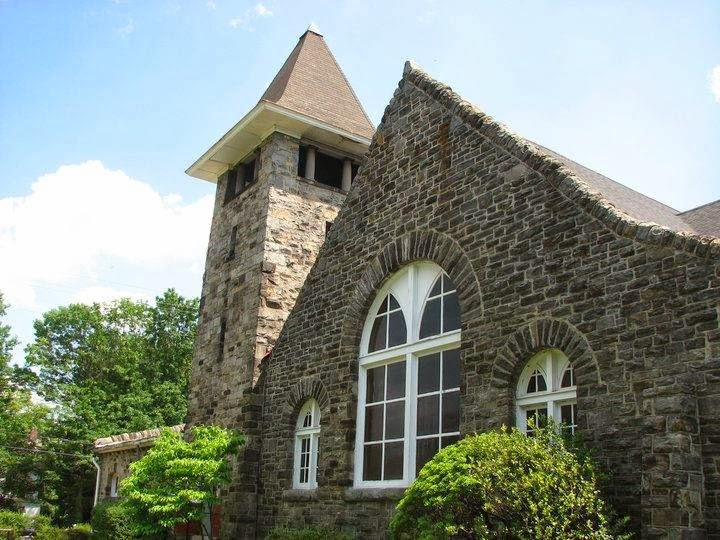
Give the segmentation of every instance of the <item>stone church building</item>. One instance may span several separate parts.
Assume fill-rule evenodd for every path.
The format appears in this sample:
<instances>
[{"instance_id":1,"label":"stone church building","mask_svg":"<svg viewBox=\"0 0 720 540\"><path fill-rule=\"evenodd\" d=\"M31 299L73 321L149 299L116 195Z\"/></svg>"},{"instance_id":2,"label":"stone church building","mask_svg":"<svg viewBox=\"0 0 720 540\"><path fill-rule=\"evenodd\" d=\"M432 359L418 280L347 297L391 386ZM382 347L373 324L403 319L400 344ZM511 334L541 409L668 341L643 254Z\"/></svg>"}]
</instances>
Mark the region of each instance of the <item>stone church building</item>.
<instances>
[{"instance_id":1,"label":"stone church building","mask_svg":"<svg viewBox=\"0 0 720 540\"><path fill-rule=\"evenodd\" d=\"M233 465L233 481L222 493L220 536L224 538L261 538L274 526L318 525L364 538L383 538L397 501L423 464L440 448L467 434L511 425L528 432L528 420L554 419L587 440L611 475L605 493L644 538L720 538L720 201L681 213L512 132L409 62L376 130L320 34L312 27L302 37L256 106L189 168L188 174L217 184L202 294L200 324L192 371L187 424L215 423L241 431L248 439Z\"/></svg>"}]
</instances>

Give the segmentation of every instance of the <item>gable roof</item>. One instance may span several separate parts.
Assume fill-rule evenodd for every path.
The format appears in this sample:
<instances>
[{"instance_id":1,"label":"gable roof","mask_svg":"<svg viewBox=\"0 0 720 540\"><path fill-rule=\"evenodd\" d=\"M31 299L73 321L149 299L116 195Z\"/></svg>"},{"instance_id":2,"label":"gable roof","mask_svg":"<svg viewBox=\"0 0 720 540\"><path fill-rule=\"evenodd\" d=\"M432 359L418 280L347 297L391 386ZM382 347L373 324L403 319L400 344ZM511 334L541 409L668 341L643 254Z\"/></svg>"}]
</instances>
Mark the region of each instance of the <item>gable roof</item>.
<instances>
[{"instance_id":1,"label":"gable roof","mask_svg":"<svg viewBox=\"0 0 720 540\"><path fill-rule=\"evenodd\" d=\"M656 201L607 178L556 153L520 137L461 97L448 86L434 79L412 62L406 62L401 86L407 83L413 84L451 112L482 136L542 176L556 189L590 215L601 221L618 235L653 245L683 250L701 257L720 258L720 237L696 230L692 225L707 221L714 222L718 203L713 203L703 212L702 207L682 214ZM703 225L705 231L714 230L714 226ZM382 137L382 124L375 136Z\"/></svg>"},{"instance_id":2,"label":"gable roof","mask_svg":"<svg viewBox=\"0 0 720 540\"><path fill-rule=\"evenodd\" d=\"M641 222L653 222L677 231L695 232L694 228L681 217L678 211L666 205L609 178L543 146L528 140L527 142L532 145L540 152L560 162L590 187L598 192L615 206Z\"/></svg>"},{"instance_id":3,"label":"gable roof","mask_svg":"<svg viewBox=\"0 0 720 540\"><path fill-rule=\"evenodd\" d=\"M683 220L690 224L698 233L711 236L720 237L720 200L718 200L678 214L683 218Z\"/></svg>"},{"instance_id":4,"label":"gable roof","mask_svg":"<svg viewBox=\"0 0 720 540\"><path fill-rule=\"evenodd\" d=\"M164 429L168 429L175 432L184 433L185 424L180 424L171 427L163 428L153 428L141 431L135 432L124 433L96 439L93 445L93 451L96 453L104 453L125 450L131 448L142 448L152 445Z\"/></svg>"},{"instance_id":5,"label":"gable roof","mask_svg":"<svg viewBox=\"0 0 720 540\"><path fill-rule=\"evenodd\" d=\"M259 101L269 102L316 119L338 128L363 137L371 138L375 129L321 34L311 28L300 37L297 44Z\"/></svg>"}]
</instances>

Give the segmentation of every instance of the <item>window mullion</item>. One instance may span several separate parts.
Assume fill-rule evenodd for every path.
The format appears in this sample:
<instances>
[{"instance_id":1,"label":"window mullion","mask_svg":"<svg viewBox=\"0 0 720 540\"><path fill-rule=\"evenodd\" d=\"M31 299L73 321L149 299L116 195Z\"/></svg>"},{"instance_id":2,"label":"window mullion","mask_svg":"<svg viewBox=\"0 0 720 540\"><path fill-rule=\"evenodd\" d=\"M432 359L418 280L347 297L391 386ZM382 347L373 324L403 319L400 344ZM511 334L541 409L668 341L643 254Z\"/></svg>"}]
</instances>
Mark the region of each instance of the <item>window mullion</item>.
<instances>
[{"instance_id":1,"label":"window mullion","mask_svg":"<svg viewBox=\"0 0 720 540\"><path fill-rule=\"evenodd\" d=\"M411 353L406 354L406 393L407 401L406 405L405 440L405 454L404 473L403 478L408 481L412 481L415 473L416 447L416 423L415 421L417 413L417 358Z\"/></svg>"}]
</instances>

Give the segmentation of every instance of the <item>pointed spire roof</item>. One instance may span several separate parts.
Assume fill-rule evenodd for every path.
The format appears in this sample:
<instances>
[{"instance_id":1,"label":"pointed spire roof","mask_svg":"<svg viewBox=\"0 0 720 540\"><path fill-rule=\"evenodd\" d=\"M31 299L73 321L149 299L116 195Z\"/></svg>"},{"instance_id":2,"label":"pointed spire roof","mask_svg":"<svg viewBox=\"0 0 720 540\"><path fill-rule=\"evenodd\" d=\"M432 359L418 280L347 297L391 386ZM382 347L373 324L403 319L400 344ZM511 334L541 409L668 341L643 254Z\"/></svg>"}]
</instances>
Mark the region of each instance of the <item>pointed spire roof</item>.
<instances>
[{"instance_id":1,"label":"pointed spire roof","mask_svg":"<svg viewBox=\"0 0 720 540\"><path fill-rule=\"evenodd\" d=\"M187 169L186 173L194 177L215 182L219 176L255 151L265 138L275 132L281 132L299 140L303 139L335 150L345 156L352 156L359 161L367 151L374 133L374 128L363 108L316 26L312 24L300 38L297 44L257 104Z\"/></svg>"},{"instance_id":2,"label":"pointed spire roof","mask_svg":"<svg viewBox=\"0 0 720 540\"><path fill-rule=\"evenodd\" d=\"M297 44L261 98L260 102L268 102L318 120L340 129L370 139L374 132L374 128L356 95L315 24L311 24L307 31L300 37Z\"/></svg>"}]
</instances>

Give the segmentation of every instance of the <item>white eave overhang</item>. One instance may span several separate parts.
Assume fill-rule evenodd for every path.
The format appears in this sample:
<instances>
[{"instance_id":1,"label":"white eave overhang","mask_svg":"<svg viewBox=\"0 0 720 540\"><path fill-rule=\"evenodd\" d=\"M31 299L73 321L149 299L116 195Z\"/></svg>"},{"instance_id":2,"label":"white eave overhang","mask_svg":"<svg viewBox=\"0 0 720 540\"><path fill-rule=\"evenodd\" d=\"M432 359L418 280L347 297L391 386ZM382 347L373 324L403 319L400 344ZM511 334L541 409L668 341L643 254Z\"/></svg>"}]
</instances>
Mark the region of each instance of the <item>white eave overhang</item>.
<instances>
[{"instance_id":1,"label":"white eave overhang","mask_svg":"<svg viewBox=\"0 0 720 540\"><path fill-rule=\"evenodd\" d=\"M188 175L215 183L219 176L251 153L273 132L280 132L296 138L312 141L332 147L359 159L365 154L370 144L370 139L354 134L313 118L266 101L261 101L185 171Z\"/></svg>"}]
</instances>

